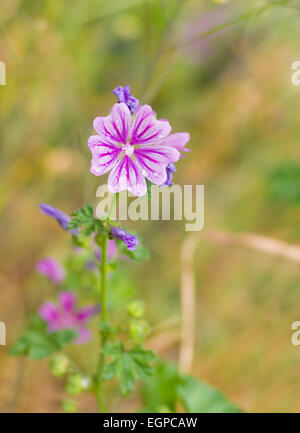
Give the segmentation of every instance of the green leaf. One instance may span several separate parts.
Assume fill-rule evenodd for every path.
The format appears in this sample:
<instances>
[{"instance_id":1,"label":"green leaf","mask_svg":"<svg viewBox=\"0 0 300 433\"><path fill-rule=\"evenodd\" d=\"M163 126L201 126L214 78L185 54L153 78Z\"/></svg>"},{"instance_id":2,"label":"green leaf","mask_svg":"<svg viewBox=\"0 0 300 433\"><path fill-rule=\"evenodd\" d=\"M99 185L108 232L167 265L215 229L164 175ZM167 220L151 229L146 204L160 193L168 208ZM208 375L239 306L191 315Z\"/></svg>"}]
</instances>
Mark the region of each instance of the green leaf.
<instances>
[{"instance_id":1,"label":"green leaf","mask_svg":"<svg viewBox=\"0 0 300 433\"><path fill-rule=\"evenodd\" d=\"M10 349L10 355L27 355L32 359L42 359L62 349L65 345L69 343L77 337L77 331L70 329L61 330L52 333L48 333L46 323L38 317L34 317L31 321L26 333L17 340Z\"/></svg>"},{"instance_id":2,"label":"green leaf","mask_svg":"<svg viewBox=\"0 0 300 433\"><path fill-rule=\"evenodd\" d=\"M77 210L71 214L72 219L66 228L70 229L74 229L83 228L83 232L86 236L90 236L95 231L101 232L103 229L103 223L101 220L94 218L94 213L92 205L88 204L86 206Z\"/></svg>"},{"instance_id":3,"label":"green leaf","mask_svg":"<svg viewBox=\"0 0 300 433\"><path fill-rule=\"evenodd\" d=\"M191 376L187 375L182 375L178 370L176 366L159 360L156 365L156 370L154 375L151 379L144 382L142 390L142 396L145 404L141 411L144 412L160 412L163 407L165 412L167 407L171 412L176 412L176 403L180 401L188 413L213 413L218 412L222 413L233 412L242 412L239 408L225 397L221 392Z\"/></svg>"},{"instance_id":4,"label":"green leaf","mask_svg":"<svg viewBox=\"0 0 300 433\"><path fill-rule=\"evenodd\" d=\"M202 382L191 376L183 376L177 391L180 400L189 413L225 413L242 412L236 405L232 403L218 390L207 384Z\"/></svg>"},{"instance_id":5,"label":"green leaf","mask_svg":"<svg viewBox=\"0 0 300 433\"><path fill-rule=\"evenodd\" d=\"M133 390L137 380L144 380L154 373L154 368L152 364L157 358L151 350L146 350L139 345L127 351L125 349L123 343L119 341L115 343L107 343L103 348L104 353L108 356L114 359L104 367L103 378L105 380L110 380L116 377L119 379L121 392L125 395L129 393Z\"/></svg>"},{"instance_id":6,"label":"green leaf","mask_svg":"<svg viewBox=\"0 0 300 433\"><path fill-rule=\"evenodd\" d=\"M277 203L285 203L291 205L299 205L300 201L300 165L293 161L284 161L278 166L270 172L266 179L267 185L267 191L268 197L272 202Z\"/></svg>"},{"instance_id":7,"label":"green leaf","mask_svg":"<svg viewBox=\"0 0 300 433\"><path fill-rule=\"evenodd\" d=\"M176 408L177 394L177 389L180 383L180 375L175 365L164 362L160 360L156 364L156 368L155 373L150 380L145 381L141 390L144 403L144 406L141 411L144 412L159 412L160 408L167 407L170 411L175 412Z\"/></svg>"}]
</instances>

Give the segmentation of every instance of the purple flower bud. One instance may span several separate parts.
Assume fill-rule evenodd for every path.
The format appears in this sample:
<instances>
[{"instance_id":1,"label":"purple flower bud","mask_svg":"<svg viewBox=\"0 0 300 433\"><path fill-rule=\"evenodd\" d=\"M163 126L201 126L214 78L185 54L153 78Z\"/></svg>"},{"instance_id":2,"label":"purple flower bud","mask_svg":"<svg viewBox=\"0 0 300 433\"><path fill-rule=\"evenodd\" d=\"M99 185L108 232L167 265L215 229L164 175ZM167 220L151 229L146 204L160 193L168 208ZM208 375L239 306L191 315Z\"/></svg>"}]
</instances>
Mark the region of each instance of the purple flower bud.
<instances>
[{"instance_id":1,"label":"purple flower bud","mask_svg":"<svg viewBox=\"0 0 300 433\"><path fill-rule=\"evenodd\" d=\"M132 235L123 229L122 229L118 227L113 227L111 230L111 235L112 237L121 241L125 243L129 251L133 251L135 250L137 245L138 245L138 240L136 236Z\"/></svg>"},{"instance_id":2,"label":"purple flower bud","mask_svg":"<svg viewBox=\"0 0 300 433\"><path fill-rule=\"evenodd\" d=\"M50 279L53 283L57 284L61 284L63 281L65 277L65 272L63 268L59 262L54 258L48 257L50 258L44 258L37 262L36 267L36 271Z\"/></svg>"},{"instance_id":3,"label":"purple flower bud","mask_svg":"<svg viewBox=\"0 0 300 433\"><path fill-rule=\"evenodd\" d=\"M129 109L131 114L133 114L136 110L138 108L139 102L130 92L130 87L128 84L124 87L120 86L116 87L113 91L114 94L118 97L119 103L125 103Z\"/></svg>"},{"instance_id":4,"label":"purple flower bud","mask_svg":"<svg viewBox=\"0 0 300 433\"><path fill-rule=\"evenodd\" d=\"M71 220L71 218L66 214L60 210L53 206L46 204L41 203L40 205L39 205L42 212L46 215L56 219L56 220L61 227L65 230L72 234L77 235L78 233L78 229L74 229L70 230L67 229L67 226Z\"/></svg>"},{"instance_id":5,"label":"purple flower bud","mask_svg":"<svg viewBox=\"0 0 300 433\"><path fill-rule=\"evenodd\" d=\"M167 175L167 179L164 184L161 185L161 187L166 186L172 186L173 184L172 180L173 176L173 172L174 173L176 172L176 168L174 164L172 163L170 163L166 168Z\"/></svg>"}]
</instances>

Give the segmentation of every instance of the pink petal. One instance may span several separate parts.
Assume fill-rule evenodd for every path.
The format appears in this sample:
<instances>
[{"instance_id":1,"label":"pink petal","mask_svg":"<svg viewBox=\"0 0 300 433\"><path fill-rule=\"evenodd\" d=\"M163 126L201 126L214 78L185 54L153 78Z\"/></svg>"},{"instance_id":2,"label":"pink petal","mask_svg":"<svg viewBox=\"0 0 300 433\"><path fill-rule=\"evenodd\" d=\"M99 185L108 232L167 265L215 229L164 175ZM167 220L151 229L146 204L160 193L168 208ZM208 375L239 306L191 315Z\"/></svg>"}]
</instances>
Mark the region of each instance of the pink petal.
<instances>
[{"instance_id":1,"label":"pink petal","mask_svg":"<svg viewBox=\"0 0 300 433\"><path fill-rule=\"evenodd\" d=\"M110 239L112 240L108 240L108 244L107 255L108 261L110 261L118 254L118 250L116 242L114 239ZM99 256L99 260L101 263L101 251L98 252Z\"/></svg>"},{"instance_id":2,"label":"pink petal","mask_svg":"<svg viewBox=\"0 0 300 433\"><path fill-rule=\"evenodd\" d=\"M161 145L166 145L171 146L178 150L179 152L186 151L190 151L190 149L183 149L186 144L190 139L190 134L185 132L181 132L183 133L178 133L172 134L165 138L161 140L158 144Z\"/></svg>"},{"instance_id":3,"label":"pink petal","mask_svg":"<svg viewBox=\"0 0 300 433\"><path fill-rule=\"evenodd\" d=\"M94 121L93 125L100 137L101 142L104 144L114 144L121 143L126 144L130 132L131 126L131 115L129 110L125 103L116 103L113 107L110 115L106 117L97 117Z\"/></svg>"},{"instance_id":4,"label":"pink petal","mask_svg":"<svg viewBox=\"0 0 300 433\"><path fill-rule=\"evenodd\" d=\"M141 144L146 145L155 143L167 136L171 132L171 127L167 120L157 120L155 117L155 113L149 105L144 105L137 111L132 130L131 139L131 144Z\"/></svg>"},{"instance_id":5,"label":"pink petal","mask_svg":"<svg viewBox=\"0 0 300 433\"><path fill-rule=\"evenodd\" d=\"M155 145L144 147L135 149L135 153L134 154L137 162L141 168L142 175L146 177L153 183L159 185L163 184L167 180L166 166L170 163L176 162L180 157L180 153L175 149L171 147L165 146Z\"/></svg>"},{"instance_id":6,"label":"pink petal","mask_svg":"<svg viewBox=\"0 0 300 433\"><path fill-rule=\"evenodd\" d=\"M88 320L93 316L99 312L100 310L99 306L88 306L90 307L85 307L80 309L77 314L77 318L79 321L84 322Z\"/></svg>"},{"instance_id":7,"label":"pink petal","mask_svg":"<svg viewBox=\"0 0 300 433\"><path fill-rule=\"evenodd\" d=\"M73 311L75 308L77 300L76 295L74 292L70 291L59 292L58 297L59 301L64 310L68 312Z\"/></svg>"},{"instance_id":8,"label":"pink petal","mask_svg":"<svg viewBox=\"0 0 300 433\"><path fill-rule=\"evenodd\" d=\"M108 249L107 253L108 255L108 259L109 261L113 259L114 256L118 253L118 249L116 243L117 242L113 239L108 241Z\"/></svg>"},{"instance_id":9,"label":"pink petal","mask_svg":"<svg viewBox=\"0 0 300 433\"><path fill-rule=\"evenodd\" d=\"M55 259L51 257L47 257L47 258L42 259L37 262L36 267L37 272L49 278L53 283L57 284L61 284L63 281L65 277L65 273L64 269L60 263Z\"/></svg>"},{"instance_id":10,"label":"pink petal","mask_svg":"<svg viewBox=\"0 0 300 433\"><path fill-rule=\"evenodd\" d=\"M82 327L80 327L76 329L78 333L78 337L75 339L74 343L78 344L82 344L88 342L91 338L91 333L88 328Z\"/></svg>"},{"instance_id":11,"label":"pink petal","mask_svg":"<svg viewBox=\"0 0 300 433\"><path fill-rule=\"evenodd\" d=\"M122 149L118 146L114 144L102 144L98 145L99 141L99 136L90 136L88 143L89 147L92 153L92 158L90 171L94 174L98 176L102 175L106 173L111 170L111 169L116 163L118 159L120 153Z\"/></svg>"},{"instance_id":12,"label":"pink petal","mask_svg":"<svg viewBox=\"0 0 300 433\"><path fill-rule=\"evenodd\" d=\"M46 302L40 307L39 312L40 317L46 321L46 322L51 323L51 322L56 320L59 316L59 312L57 307L55 303L51 302Z\"/></svg>"},{"instance_id":13,"label":"pink petal","mask_svg":"<svg viewBox=\"0 0 300 433\"><path fill-rule=\"evenodd\" d=\"M147 188L145 180L138 165L128 156L125 155L114 167L111 171L108 178L108 190L113 193L119 192L124 190L128 190L137 196L142 196L146 194Z\"/></svg>"},{"instance_id":14,"label":"pink petal","mask_svg":"<svg viewBox=\"0 0 300 433\"><path fill-rule=\"evenodd\" d=\"M104 119L106 119L110 116L106 117L99 117L95 118L93 122L93 126L97 133L98 141L98 145L105 144L117 144L116 140L109 134L106 131L104 124ZM91 136L94 137L96 136Z\"/></svg>"}]
</instances>

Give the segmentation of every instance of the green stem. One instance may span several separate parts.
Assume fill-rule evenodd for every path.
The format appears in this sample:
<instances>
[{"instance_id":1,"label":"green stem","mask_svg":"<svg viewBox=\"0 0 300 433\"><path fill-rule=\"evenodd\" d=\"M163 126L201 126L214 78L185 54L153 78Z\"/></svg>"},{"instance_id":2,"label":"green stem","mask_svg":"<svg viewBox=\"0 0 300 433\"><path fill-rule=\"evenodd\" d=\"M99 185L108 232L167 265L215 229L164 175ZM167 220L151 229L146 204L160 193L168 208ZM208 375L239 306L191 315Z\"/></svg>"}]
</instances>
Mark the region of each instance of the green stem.
<instances>
[{"instance_id":1,"label":"green stem","mask_svg":"<svg viewBox=\"0 0 300 433\"><path fill-rule=\"evenodd\" d=\"M114 209L115 211L118 195L119 197L119 193L117 193L113 195L109 210L108 212L107 219L110 220L112 216Z\"/></svg>"},{"instance_id":2,"label":"green stem","mask_svg":"<svg viewBox=\"0 0 300 433\"><path fill-rule=\"evenodd\" d=\"M107 253L108 237L106 234L103 239L101 248L102 252L101 259L102 262L101 267L101 295L102 315L102 322L106 322L107 320Z\"/></svg>"},{"instance_id":3,"label":"green stem","mask_svg":"<svg viewBox=\"0 0 300 433\"><path fill-rule=\"evenodd\" d=\"M101 250L102 251L101 258L102 261L101 266L101 322L107 322L107 251L108 237L109 236L105 235L102 241ZM106 335L100 332L101 344L97 375L97 385L96 389L97 397L98 409L100 413L105 412L104 400L103 391L103 383L102 379L103 371L105 364L105 355L102 349L106 342Z\"/></svg>"},{"instance_id":4,"label":"green stem","mask_svg":"<svg viewBox=\"0 0 300 433\"><path fill-rule=\"evenodd\" d=\"M101 285L101 322L103 323L107 322L108 315L107 300L107 260L108 238L108 234L104 234L101 246L101 266L98 267L101 273L100 283ZM100 332L101 345L97 371L96 378L96 391L98 407L99 412L101 413L105 412L104 398L103 391L103 382L102 377L105 364L105 353L103 352L103 348L107 341L107 334ZM116 205L117 194L114 194L107 218L109 220Z\"/></svg>"}]
</instances>

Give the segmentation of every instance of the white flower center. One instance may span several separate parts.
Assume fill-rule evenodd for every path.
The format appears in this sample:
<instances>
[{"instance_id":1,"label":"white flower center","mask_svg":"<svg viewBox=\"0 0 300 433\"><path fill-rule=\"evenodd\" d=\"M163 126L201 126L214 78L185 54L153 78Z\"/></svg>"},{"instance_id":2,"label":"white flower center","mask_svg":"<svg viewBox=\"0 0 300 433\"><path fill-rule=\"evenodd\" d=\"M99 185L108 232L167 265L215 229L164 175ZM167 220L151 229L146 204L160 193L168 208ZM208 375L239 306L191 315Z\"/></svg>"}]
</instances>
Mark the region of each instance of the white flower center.
<instances>
[{"instance_id":1,"label":"white flower center","mask_svg":"<svg viewBox=\"0 0 300 433\"><path fill-rule=\"evenodd\" d=\"M134 152L134 146L129 144L126 144L122 146L122 150L124 153L124 155L128 156L132 156Z\"/></svg>"}]
</instances>

